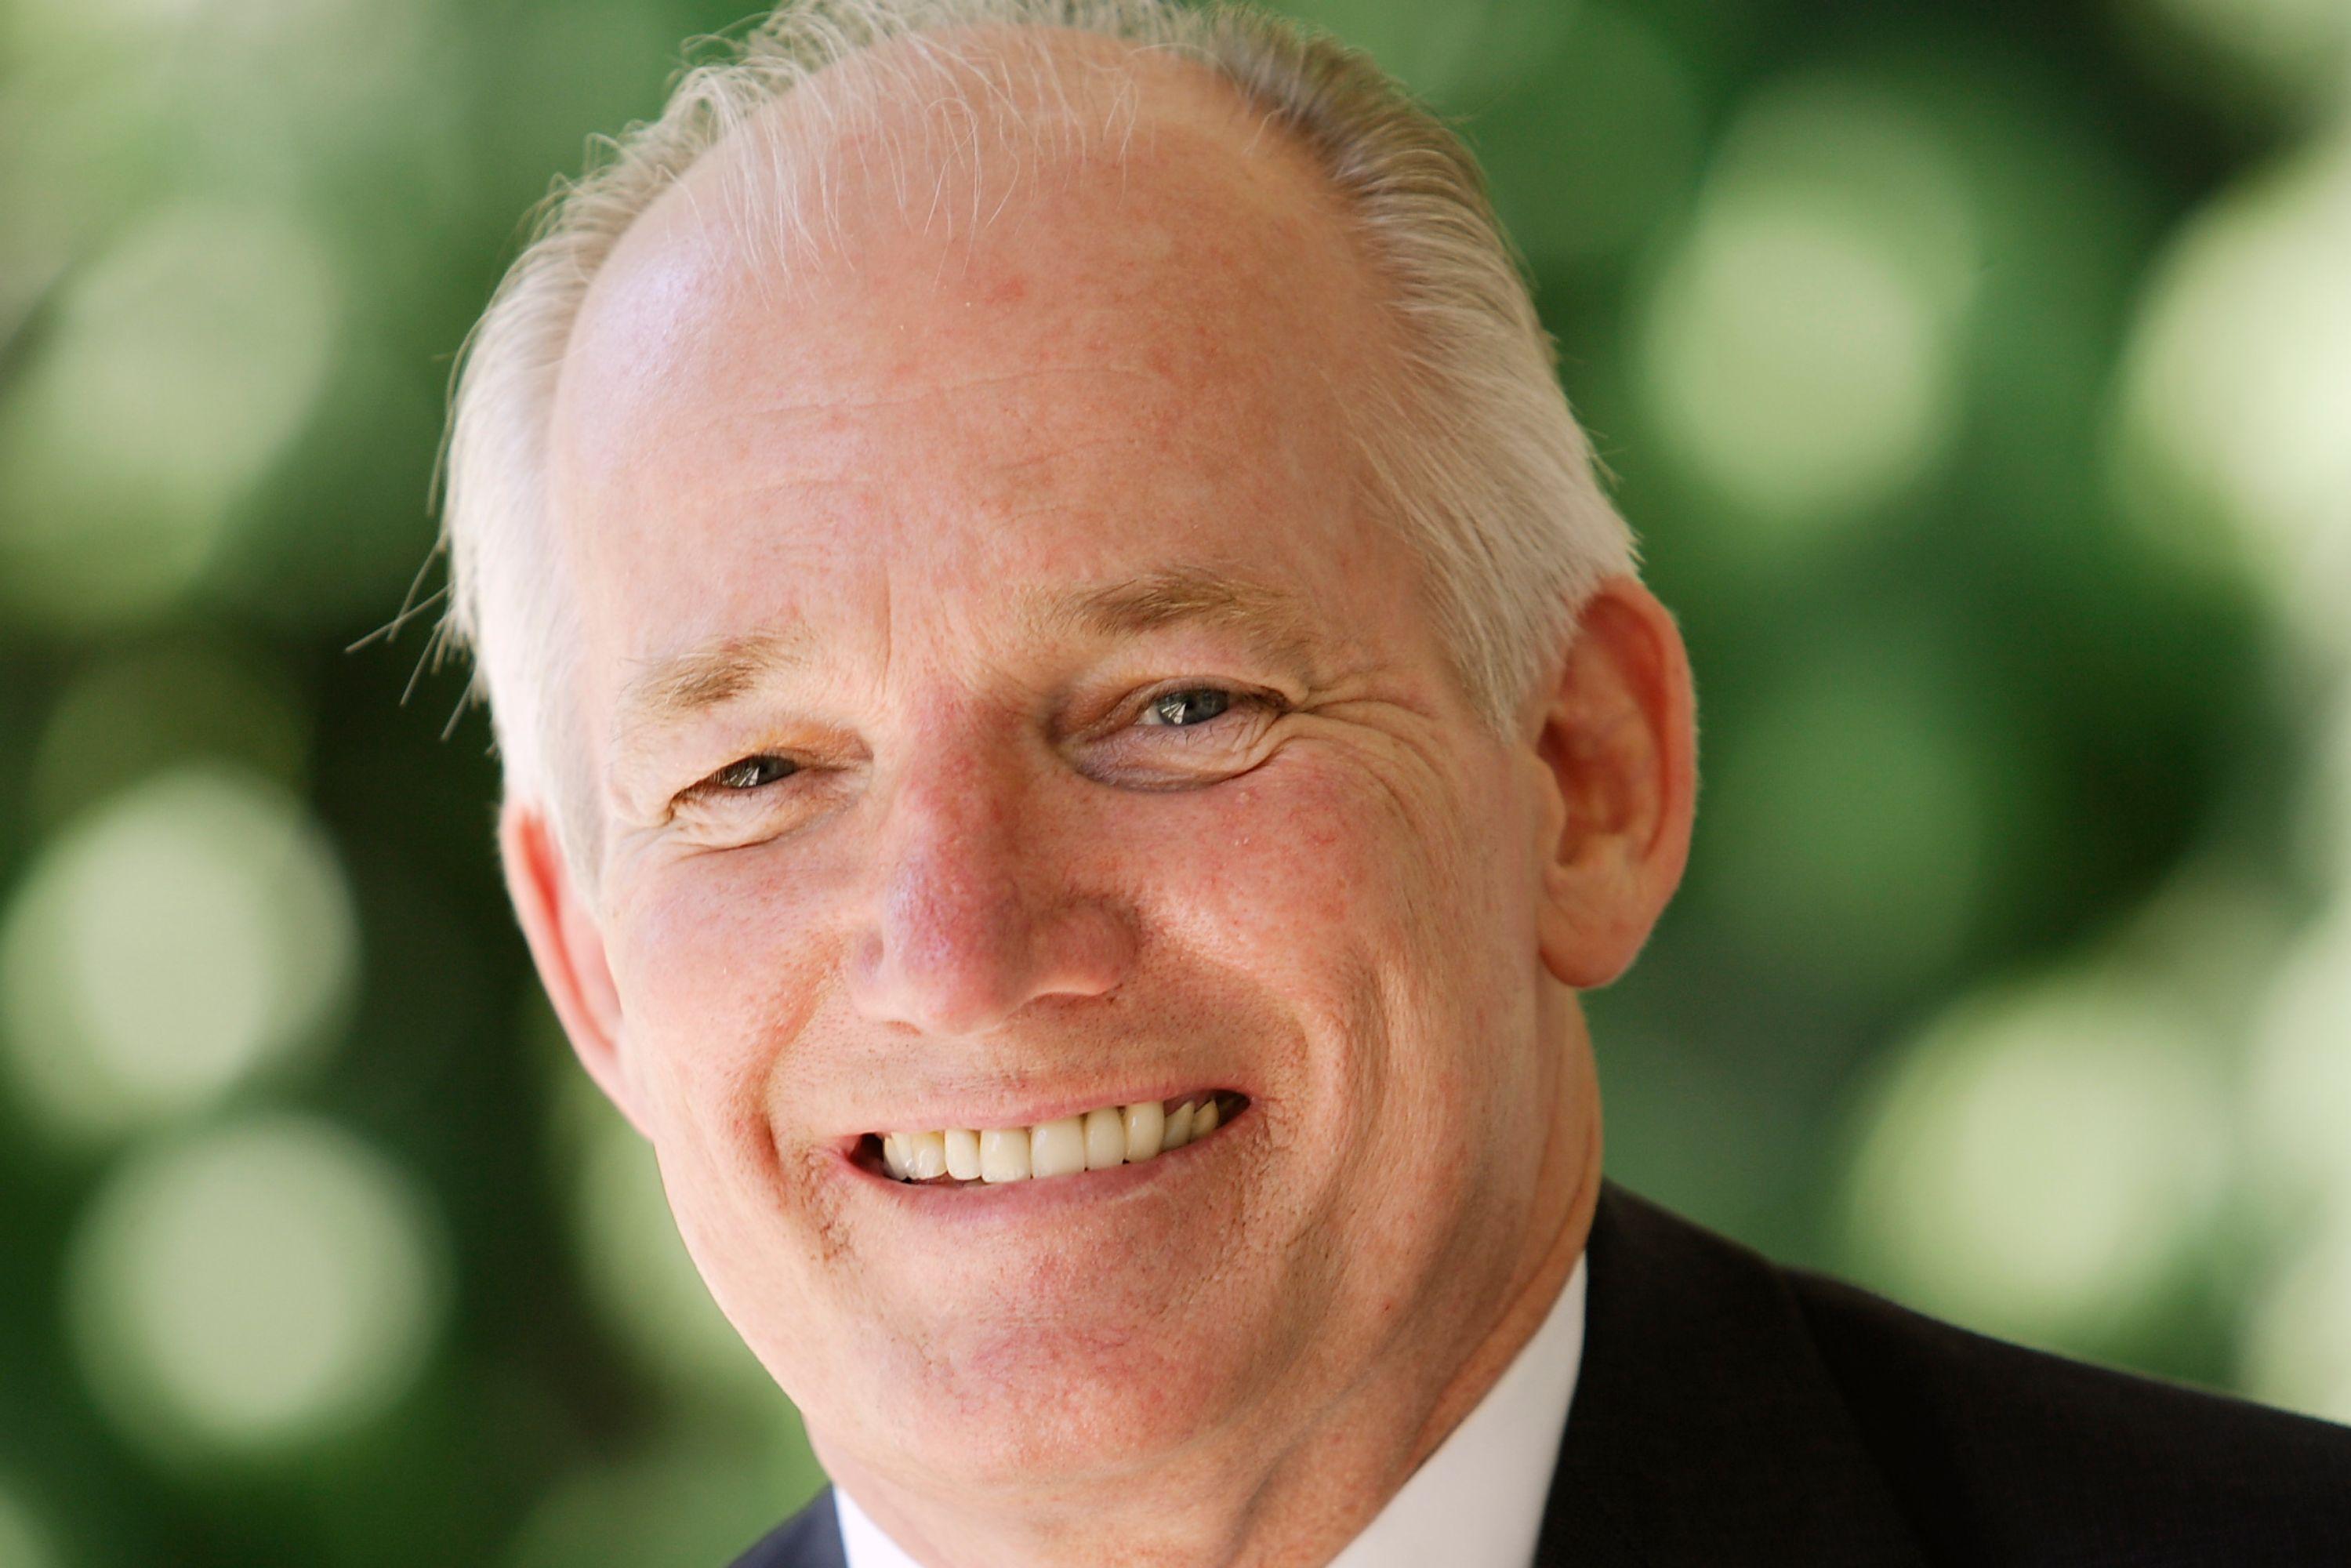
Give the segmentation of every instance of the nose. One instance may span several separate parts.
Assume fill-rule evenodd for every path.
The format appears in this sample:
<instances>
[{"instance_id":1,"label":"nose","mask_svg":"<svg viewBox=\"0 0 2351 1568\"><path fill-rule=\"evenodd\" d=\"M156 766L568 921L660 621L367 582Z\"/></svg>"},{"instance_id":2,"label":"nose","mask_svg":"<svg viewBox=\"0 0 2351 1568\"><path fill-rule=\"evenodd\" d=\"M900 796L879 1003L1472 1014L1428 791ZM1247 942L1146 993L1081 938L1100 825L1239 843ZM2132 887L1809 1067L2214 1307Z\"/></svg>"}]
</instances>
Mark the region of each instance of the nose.
<instances>
[{"instance_id":1,"label":"nose","mask_svg":"<svg viewBox=\"0 0 2351 1568\"><path fill-rule=\"evenodd\" d=\"M869 918L851 946L849 998L864 1016L939 1036L984 1034L1037 998L1101 996L1121 983L1132 963L1135 946L1131 922L1109 900L1071 884L1076 832L1034 810L1038 789L1017 768L967 756L909 774L900 781L879 840L883 847Z\"/></svg>"}]
</instances>

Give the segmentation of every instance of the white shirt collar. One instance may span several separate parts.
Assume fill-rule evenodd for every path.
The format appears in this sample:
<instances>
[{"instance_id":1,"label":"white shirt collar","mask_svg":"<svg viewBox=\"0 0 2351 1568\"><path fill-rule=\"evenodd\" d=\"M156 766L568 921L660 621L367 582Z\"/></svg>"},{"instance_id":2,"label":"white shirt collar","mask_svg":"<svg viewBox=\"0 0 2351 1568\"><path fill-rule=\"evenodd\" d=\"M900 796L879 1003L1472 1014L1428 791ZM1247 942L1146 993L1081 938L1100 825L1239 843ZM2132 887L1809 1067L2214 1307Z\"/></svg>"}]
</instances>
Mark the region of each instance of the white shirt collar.
<instances>
[{"instance_id":1,"label":"white shirt collar","mask_svg":"<svg viewBox=\"0 0 2351 1568\"><path fill-rule=\"evenodd\" d=\"M1462 1564L1464 1568L1530 1568L1579 1371L1583 1342L1588 1260L1581 1258L1541 1326L1477 1406L1328 1568L1417 1568L1433 1562ZM865 1514L846 1491L835 1488L834 1498L848 1568L922 1568Z\"/></svg>"}]
</instances>

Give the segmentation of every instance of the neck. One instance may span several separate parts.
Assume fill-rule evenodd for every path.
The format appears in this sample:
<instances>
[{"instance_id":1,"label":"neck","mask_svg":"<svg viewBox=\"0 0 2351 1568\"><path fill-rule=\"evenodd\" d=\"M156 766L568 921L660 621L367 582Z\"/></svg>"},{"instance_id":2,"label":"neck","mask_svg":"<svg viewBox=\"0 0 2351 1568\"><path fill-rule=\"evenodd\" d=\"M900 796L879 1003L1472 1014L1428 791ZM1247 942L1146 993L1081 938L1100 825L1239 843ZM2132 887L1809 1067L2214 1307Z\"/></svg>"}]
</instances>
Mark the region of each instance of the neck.
<instances>
[{"instance_id":1,"label":"neck","mask_svg":"<svg viewBox=\"0 0 2351 1568\"><path fill-rule=\"evenodd\" d=\"M1531 1218L1527 1244L1507 1286L1457 1343L1467 1347L1449 1359L1387 1356L1313 1421L1292 1431L1270 1459L1260 1449L1250 1458L1188 1452L1148 1476L1129 1476L1102 1488L1061 1488L1000 1507L927 1497L810 1434L823 1467L887 1534L930 1568L1081 1568L1108 1558L1158 1568L1321 1568L1359 1534L1489 1392L1549 1315L1584 1248L1599 1193L1602 1147L1596 1072L1580 1008L1570 996L1559 1019L1555 1108L1536 1186L1547 1197Z\"/></svg>"}]
</instances>

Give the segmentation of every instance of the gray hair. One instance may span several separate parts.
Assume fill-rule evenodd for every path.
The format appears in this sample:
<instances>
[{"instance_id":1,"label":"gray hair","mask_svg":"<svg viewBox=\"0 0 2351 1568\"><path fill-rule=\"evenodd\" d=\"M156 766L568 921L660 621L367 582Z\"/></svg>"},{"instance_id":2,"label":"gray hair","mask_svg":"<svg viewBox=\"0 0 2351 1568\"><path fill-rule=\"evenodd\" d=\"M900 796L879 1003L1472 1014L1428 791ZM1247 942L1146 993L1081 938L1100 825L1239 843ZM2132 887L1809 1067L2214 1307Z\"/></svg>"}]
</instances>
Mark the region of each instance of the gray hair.
<instances>
[{"instance_id":1,"label":"gray hair","mask_svg":"<svg viewBox=\"0 0 2351 1568\"><path fill-rule=\"evenodd\" d=\"M1426 599L1465 695L1494 734L1507 737L1520 706L1563 645L1593 588L1635 563L1631 533L1597 483L1590 447L1556 382L1556 357L1471 154L1451 130L1364 55L1261 11L1161 0L786 0L716 59L681 72L658 119L629 126L578 181L559 181L537 210L530 237L459 351L438 473L452 591L438 644L472 650L475 692L488 698L508 795L544 802L574 873L593 887L601 827L571 681L581 643L573 597L554 582L560 553L546 484L549 413L571 329L591 281L632 222L702 155L820 73L902 38L963 65L954 36L984 26L1071 28L1196 62L1302 147L1329 180L1396 315L1404 364L1394 386L1351 391L1369 478L1388 521L1420 554Z\"/></svg>"}]
</instances>

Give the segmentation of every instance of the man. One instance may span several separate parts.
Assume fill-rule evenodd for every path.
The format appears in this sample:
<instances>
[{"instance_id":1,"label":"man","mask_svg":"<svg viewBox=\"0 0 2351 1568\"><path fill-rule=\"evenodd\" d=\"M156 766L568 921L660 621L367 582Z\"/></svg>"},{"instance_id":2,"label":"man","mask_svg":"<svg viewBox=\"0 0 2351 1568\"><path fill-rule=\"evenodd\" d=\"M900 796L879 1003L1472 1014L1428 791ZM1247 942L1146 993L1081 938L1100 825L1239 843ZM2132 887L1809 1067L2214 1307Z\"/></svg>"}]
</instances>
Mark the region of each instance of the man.
<instances>
[{"instance_id":1,"label":"man","mask_svg":"<svg viewBox=\"0 0 2351 1568\"><path fill-rule=\"evenodd\" d=\"M508 777L499 843L530 949L584 1066L655 1147L680 1230L718 1302L799 1410L835 1488L742 1561L877 1565L2351 1561L2351 1432L1986 1342L1753 1256L1604 1182L1593 1055L1576 996L1629 966L1682 874L1695 795L1691 680L1674 621L1639 582L1468 154L1365 61L1256 16L1103 5L862 3L782 12L563 201L467 344L449 453L456 630L478 650Z\"/></svg>"}]
</instances>

